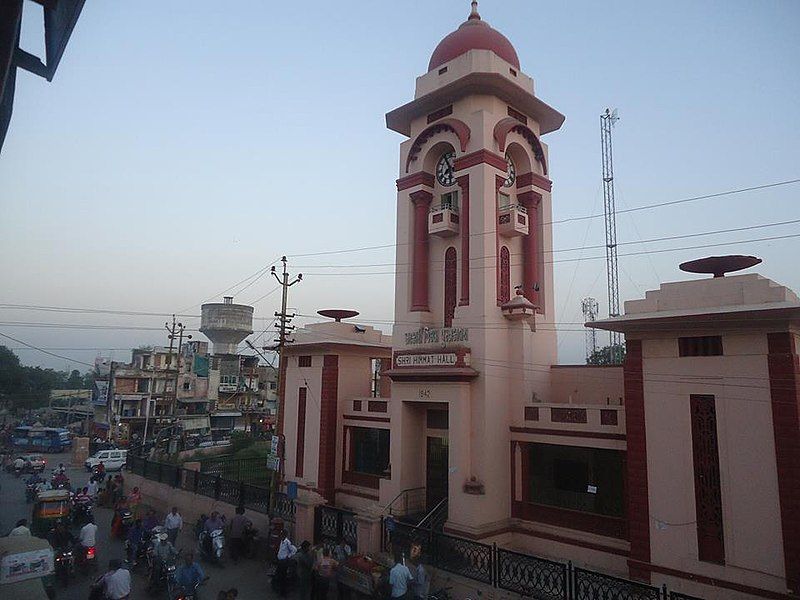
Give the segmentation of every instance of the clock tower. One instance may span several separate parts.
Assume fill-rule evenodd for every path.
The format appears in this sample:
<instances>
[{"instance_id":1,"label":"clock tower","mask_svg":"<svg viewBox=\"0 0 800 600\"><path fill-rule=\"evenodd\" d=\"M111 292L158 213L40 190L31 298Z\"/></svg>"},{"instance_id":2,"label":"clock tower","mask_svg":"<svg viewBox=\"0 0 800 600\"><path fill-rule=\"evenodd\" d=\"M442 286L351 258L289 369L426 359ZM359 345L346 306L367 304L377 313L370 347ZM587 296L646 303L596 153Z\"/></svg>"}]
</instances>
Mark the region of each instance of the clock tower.
<instances>
[{"instance_id":1,"label":"clock tower","mask_svg":"<svg viewBox=\"0 0 800 600\"><path fill-rule=\"evenodd\" d=\"M533 79L523 72L516 52L510 41L481 18L474 0L467 20L437 44L425 74L417 78L414 100L386 114L387 127L407 137L401 145L397 202L397 242L393 362L388 373L392 380L391 479L381 482L381 503L387 502L405 490L425 488L425 509L446 522L447 530L480 538L508 526L513 482L509 433L512 416L537 399L549 396L549 366L557 362L552 264L551 193L548 150L541 137L561 127L564 117L536 96Z\"/></svg>"}]
</instances>

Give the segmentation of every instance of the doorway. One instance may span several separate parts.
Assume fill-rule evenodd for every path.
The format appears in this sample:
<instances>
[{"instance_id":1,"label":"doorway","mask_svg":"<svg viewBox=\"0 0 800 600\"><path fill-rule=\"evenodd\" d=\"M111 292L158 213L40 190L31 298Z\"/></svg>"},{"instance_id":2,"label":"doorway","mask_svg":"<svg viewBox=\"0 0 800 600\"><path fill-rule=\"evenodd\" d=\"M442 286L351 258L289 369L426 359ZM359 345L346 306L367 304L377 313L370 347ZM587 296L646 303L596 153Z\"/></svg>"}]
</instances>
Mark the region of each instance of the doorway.
<instances>
[{"instance_id":1,"label":"doorway","mask_svg":"<svg viewBox=\"0 0 800 600\"><path fill-rule=\"evenodd\" d=\"M426 480L426 512L433 510L440 501L448 497L449 453L448 439L439 437L427 437Z\"/></svg>"}]
</instances>

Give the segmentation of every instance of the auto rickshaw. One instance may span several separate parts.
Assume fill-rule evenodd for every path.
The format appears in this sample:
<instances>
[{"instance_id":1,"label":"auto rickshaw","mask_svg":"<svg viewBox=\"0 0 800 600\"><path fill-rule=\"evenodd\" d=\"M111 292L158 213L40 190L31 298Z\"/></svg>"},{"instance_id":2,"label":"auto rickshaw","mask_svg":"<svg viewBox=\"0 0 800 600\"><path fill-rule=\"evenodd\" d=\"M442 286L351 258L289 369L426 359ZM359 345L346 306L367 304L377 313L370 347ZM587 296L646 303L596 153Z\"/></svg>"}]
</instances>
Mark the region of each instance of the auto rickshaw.
<instances>
[{"instance_id":1,"label":"auto rickshaw","mask_svg":"<svg viewBox=\"0 0 800 600\"><path fill-rule=\"evenodd\" d=\"M17 600L52 600L55 595L53 578L54 566L54 554L52 548L46 540L30 536L8 536L0 538L0 596Z\"/></svg>"},{"instance_id":2,"label":"auto rickshaw","mask_svg":"<svg viewBox=\"0 0 800 600\"><path fill-rule=\"evenodd\" d=\"M47 537L50 531L54 528L56 521L61 520L68 525L70 521L71 501L71 493L66 490L60 489L58 490L50 490L39 492L33 508L31 523L31 532L34 536Z\"/></svg>"}]
</instances>

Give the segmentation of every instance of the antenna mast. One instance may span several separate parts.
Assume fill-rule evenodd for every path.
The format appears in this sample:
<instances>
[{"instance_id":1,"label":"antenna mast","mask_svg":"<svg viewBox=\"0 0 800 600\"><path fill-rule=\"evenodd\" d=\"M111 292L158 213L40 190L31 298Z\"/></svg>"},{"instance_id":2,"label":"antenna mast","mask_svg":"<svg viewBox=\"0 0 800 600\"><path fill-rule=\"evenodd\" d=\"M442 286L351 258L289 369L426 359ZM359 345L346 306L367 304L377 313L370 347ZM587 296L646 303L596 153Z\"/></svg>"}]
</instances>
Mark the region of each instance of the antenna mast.
<instances>
[{"instance_id":1,"label":"antenna mast","mask_svg":"<svg viewBox=\"0 0 800 600\"><path fill-rule=\"evenodd\" d=\"M582 300L581 305L585 323L591 322L595 321L598 314L599 306L597 300L591 297L587 297ZM597 349L597 330L593 328L587 328L585 332L585 343L586 363L589 364L590 359Z\"/></svg>"},{"instance_id":2,"label":"antenna mast","mask_svg":"<svg viewBox=\"0 0 800 600\"><path fill-rule=\"evenodd\" d=\"M614 184L612 148L612 132L613 126L619 119L616 109L612 110L607 108L600 117L601 133L602 165L607 268L608 310L609 317L614 317L620 315L616 223L615 195ZM610 346L610 360L612 364L619 364L622 358L621 353L622 333L612 331L609 338Z\"/></svg>"}]
</instances>

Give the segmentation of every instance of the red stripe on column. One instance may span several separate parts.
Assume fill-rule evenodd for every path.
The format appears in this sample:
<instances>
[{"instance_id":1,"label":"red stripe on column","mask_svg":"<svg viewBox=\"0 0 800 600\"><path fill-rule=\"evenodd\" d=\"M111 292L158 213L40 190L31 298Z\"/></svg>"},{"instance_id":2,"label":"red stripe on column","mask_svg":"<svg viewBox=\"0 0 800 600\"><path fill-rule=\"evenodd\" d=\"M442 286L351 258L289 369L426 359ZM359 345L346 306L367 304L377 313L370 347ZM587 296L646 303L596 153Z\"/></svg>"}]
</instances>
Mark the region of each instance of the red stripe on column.
<instances>
[{"instance_id":1,"label":"red stripe on column","mask_svg":"<svg viewBox=\"0 0 800 600\"><path fill-rule=\"evenodd\" d=\"M525 297L535 305L539 307L539 292L533 288L539 283L538 266L539 257L538 248L539 237L538 222L538 209L542 196L535 191L529 191L518 194L518 202L527 209L528 217L529 233L522 239L523 251L523 289Z\"/></svg>"},{"instance_id":2,"label":"red stripe on column","mask_svg":"<svg viewBox=\"0 0 800 600\"><path fill-rule=\"evenodd\" d=\"M429 311L428 279L429 257L428 215L432 198L432 193L423 190L410 193L410 198L414 206L412 264L412 278L411 311Z\"/></svg>"},{"instance_id":3,"label":"red stripe on column","mask_svg":"<svg viewBox=\"0 0 800 600\"><path fill-rule=\"evenodd\" d=\"M298 391L298 411L297 434L296 463L295 476L303 478L304 460L304 446L305 432L306 406L307 388L301 387Z\"/></svg>"},{"instance_id":4,"label":"red stripe on column","mask_svg":"<svg viewBox=\"0 0 800 600\"><path fill-rule=\"evenodd\" d=\"M800 384L800 366L794 336L788 332L768 334L768 366L776 457L779 497L787 587L795 593L800 593L800 409L798 403Z\"/></svg>"},{"instance_id":5,"label":"red stripe on column","mask_svg":"<svg viewBox=\"0 0 800 600\"><path fill-rule=\"evenodd\" d=\"M335 499L335 463L338 396L338 355L324 355L321 382L319 449L319 459L318 492L332 504Z\"/></svg>"},{"instance_id":6,"label":"red stripe on column","mask_svg":"<svg viewBox=\"0 0 800 600\"><path fill-rule=\"evenodd\" d=\"M461 213L461 229L460 233L461 237L461 291L460 295L459 306L464 306L469 305L470 285L470 219L469 221L470 210L469 175L465 175L457 178L457 183L462 190Z\"/></svg>"},{"instance_id":7,"label":"red stripe on column","mask_svg":"<svg viewBox=\"0 0 800 600\"><path fill-rule=\"evenodd\" d=\"M644 396L643 387L643 360L641 340L627 340L626 345L626 356L623 369L624 377L625 410L627 446L626 458L627 470L627 514L631 561L650 563L650 536L648 479ZM629 577L650 582L650 572L637 566L629 561Z\"/></svg>"}]
</instances>

